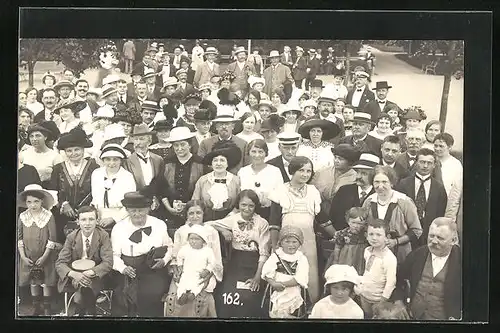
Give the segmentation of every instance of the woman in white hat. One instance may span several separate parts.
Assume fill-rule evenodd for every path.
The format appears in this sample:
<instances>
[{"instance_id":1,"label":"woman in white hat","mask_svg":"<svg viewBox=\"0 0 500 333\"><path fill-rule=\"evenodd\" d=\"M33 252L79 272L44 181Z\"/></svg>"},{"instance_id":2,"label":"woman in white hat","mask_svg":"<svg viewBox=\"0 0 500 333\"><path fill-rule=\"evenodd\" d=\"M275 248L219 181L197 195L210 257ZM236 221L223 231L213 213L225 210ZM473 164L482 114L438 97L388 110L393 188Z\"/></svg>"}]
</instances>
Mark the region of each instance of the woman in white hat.
<instances>
[{"instance_id":1,"label":"woman in white hat","mask_svg":"<svg viewBox=\"0 0 500 333\"><path fill-rule=\"evenodd\" d=\"M250 76L248 80L249 85L252 90L257 90L260 94L260 99L270 100L269 96L265 93L264 94L263 90L265 86L265 79L261 77L254 76Z\"/></svg>"},{"instance_id":2,"label":"woman in white hat","mask_svg":"<svg viewBox=\"0 0 500 333\"><path fill-rule=\"evenodd\" d=\"M60 133L66 133L77 126L81 123L79 116L79 112L83 110L87 106L86 102L68 98L68 99L60 101L52 113L60 115L62 122L58 126Z\"/></svg>"},{"instance_id":3,"label":"woman in white hat","mask_svg":"<svg viewBox=\"0 0 500 333\"><path fill-rule=\"evenodd\" d=\"M56 250L62 246L56 242L56 228L54 218L50 211L56 202L52 193L45 190L39 185L31 184L25 187L18 197L18 206L28 209L20 214L18 224L18 250L20 255L20 259L18 269L19 286L21 287L30 285L33 302L34 311L33 315L42 315L42 296L43 298L43 315L51 315L51 300L52 288L57 284L57 275L55 270Z\"/></svg>"},{"instance_id":4,"label":"woman in white hat","mask_svg":"<svg viewBox=\"0 0 500 333\"><path fill-rule=\"evenodd\" d=\"M328 295L315 304L308 319L364 319L364 312L359 306L351 297L353 292L354 286L358 284L359 277L356 271L352 266L346 265L335 265L330 266L325 273L325 289Z\"/></svg>"},{"instance_id":5,"label":"woman in white hat","mask_svg":"<svg viewBox=\"0 0 500 333\"><path fill-rule=\"evenodd\" d=\"M91 188L92 200L91 204L98 209L100 218L99 225L110 232L114 224L124 219L128 215L121 202L125 194L136 190L136 184L133 175L122 167L123 160L127 158L127 154L123 148L117 144L108 144L101 149L100 158L103 162L104 166L94 170L91 176Z\"/></svg>"},{"instance_id":6,"label":"woman in white hat","mask_svg":"<svg viewBox=\"0 0 500 333\"><path fill-rule=\"evenodd\" d=\"M285 123L283 126L283 131L288 131L297 132L303 121L299 120L302 116L302 111L299 105L294 103L289 103L285 107L279 114L281 117L285 118Z\"/></svg>"},{"instance_id":7,"label":"woman in white hat","mask_svg":"<svg viewBox=\"0 0 500 333\"><path fill-rule=\"evenodd\" d=\"M108 105L99 108L97 112L93 118L93 122L92 125L93 129L91 139L94 147L100 148L104 142L104 136L105 128L112 123L113 118L115 113L112 107Z\"/></svg>"}]
</instances>

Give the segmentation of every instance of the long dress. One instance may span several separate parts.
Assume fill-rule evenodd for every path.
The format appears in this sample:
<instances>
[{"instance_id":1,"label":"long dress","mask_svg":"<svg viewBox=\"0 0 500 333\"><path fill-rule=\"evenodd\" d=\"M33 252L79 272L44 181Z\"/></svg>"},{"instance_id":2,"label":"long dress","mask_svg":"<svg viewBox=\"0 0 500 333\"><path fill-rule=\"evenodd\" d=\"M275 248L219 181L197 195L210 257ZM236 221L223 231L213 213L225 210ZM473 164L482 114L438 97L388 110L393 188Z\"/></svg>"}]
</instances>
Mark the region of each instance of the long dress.
<instances>
[{"instance_id":1,"label":"long dress","mask_svg":"<svg viewBox=\"0 0 500 333\"><path fill-rule=\"evenodd\" d=\"M255 213L250 222L245 222L239 212L220 220L206 222L206 224L220 227L232 232L233 236L231 246L232 249L229 261L224 268L224 277L214 293L218 318L264 318L266 315L266 310L261 307L261 303L265 289L265 283L261 279L259 291L253 292L244 285L245 281L255 276L259 262L266 261L269 256L270 240L269 226L268 222Z\"/></svg>"},{"instance_id":2,"label":"long dress","mask_svg":"<svg viewBox=\"0 0 500 333\"><path fill-rule=\"evenodd\" d=\"M162 258L167 265L170 260L172 253L172 240L168 235L166 226L164 222L152 216L147 216L145 225L141 228L134 226L128 217L116 224L111 233L111 239L113 251L113 269L121 274L116 275L116 281L117 285L114 291L112 302L112 315L117 316L163 317L162 297L168 289L169 280L167 266L160 269L152 269L153 258ZM136 270L136 278L132 279L122 273L126 266L130 266ZM134 235L139 236L140 240L134 239Z\"/></svg>"},{"instance_id":3,"label":"long dress","mask_svg":"<svg viewBox=\"0 0 500 333\"><path fill-rule=\"evenodd\" d=\"M309 284L308 286L310 299L313 304L319 299L320 292L316 236L314 230L314 224L315 216L321 211L321 199L319 191L312 185L306 184L302 191L298 192L291 187L289 182L277 189L272 194L270 198L273 202L271 209L271 215L270 220L271 228L279 229L283 226L290 225L300 228L304 237L304 242L300 249L307 258L309 265Z\"/></svg>"},{"instance_id":4,"label":"long dress","mask_svg":"<svg viewBox=\"0 0 500 333\"><path fill-rule=\"evenodd\" d=\"M84 159L80 169L73 171L68 162L65 162L55 165L52 171L50 184L48 189L58 191L58 201L61 205L66 200L75 211L79 208L85 205L89 205L92 200L91 193L91 176L93 171L99 167L95 160L91 159ZM60 207L58 206L54 216L56 222L57 240L63 245L66 237L64 233L64 228L66 225L71 229L77 229L78 227L75 222L68 226L68 222L74 222L72 219L60 213Z\"/></svg>"},{"instance_id":5,"label":"long dress","mask_svg":"<svg viewBox=\"0 0 500 333\"><path fill-rule=\"evenodd\" d=\"M46 248L52 249L48 257L43 266L43 279L39 282L37 278L33 281L32 273L32 268L26 265L23 261L19 259L19 286L25 286L32 284L50 286L55 286L57 282L57 274L55 270L55 261L57 257L56 246L56 234L54 218L48 210L42 208L41 214L35 219L29 210L25 211L20 214L18 224L18 246L24 246L25 255L34 262L44 254Z\"/></svg>"}]
</instances>

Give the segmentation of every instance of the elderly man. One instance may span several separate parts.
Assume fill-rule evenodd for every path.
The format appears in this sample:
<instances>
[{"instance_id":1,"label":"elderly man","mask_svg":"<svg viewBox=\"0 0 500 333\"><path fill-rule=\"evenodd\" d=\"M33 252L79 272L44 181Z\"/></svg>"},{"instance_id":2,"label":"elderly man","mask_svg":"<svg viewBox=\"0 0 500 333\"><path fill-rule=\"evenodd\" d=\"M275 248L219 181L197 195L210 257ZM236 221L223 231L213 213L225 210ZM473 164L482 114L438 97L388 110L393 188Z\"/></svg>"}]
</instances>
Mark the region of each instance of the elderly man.
<instances>
[{"instance_id":1,"label":"elderly man","mask_svg":"<svg viewBox=\"0 0 500 333\"><path fill-rule=\"evenodd\" d=\"M52 120L58 125L62 122L60 116L53 113L56 107L57 102L57 98L55 90L51 88L46 88L42 93L42 103L45 109L35 115L34 119L34 123L40 123L44 121L48 121Z\"/></svg>"},{"instance_id":2,"label":"elderly man","mask_svg":"<svg viewBox=\"0 0 500 333\"><path fill-rule=\"evenodd\" d=\"M286 183L290 181L292 175L289 172L288 166L290 162L296 155L299 145L301 138L300 134L295 132L289 131L287 132L283 132L277 135L277 137L279 144L278 146L281 153L282 154L265 162L280 169L284 182Z\"/></svg>"},{"instance_id":3,"label":"elderly man","mask_svg":"<svg viewBox=\"0 0 500 333\"><path fill-rule=\"evenodd\" d=\"M195 87L199 87L204 84L209 83L211 78L216 75L218 76L221 75L219 65L215 61L218 53L217 49L213 47L208 47L205 52L206 61L199 65L195 70L196 70L194 78L193 83Z\"/></svg>"},{"instance_id":4,"label":"elderly man","mask_svg":"<svg viewBox=\"0 0 500 333\"><path fill-rule=\"evenodd\" d=\"M441 182L437 180L431 175L435 167L437 159L435 154L431 149L424 148L417 151L416 172L408 177L401 180L398 184L395 189L400 192L404 193L414 201L417 208L417 211L423 232L418 245L425 245L429 229L430 224L435 218L445 216L445 212L448 199L445 189ZM412 248L418 247L412 244Z\"/></svg>"},{"instance_id":5,"label":"elderly man","mask_svg":"<svg viewBox=\"0 0 500 333\"><path fill-rule=\"evenodd\" d=\"M232 72L235 76L234 82L238 85L240 91L244 92L248 91L248 77L257 75L254 65L248 62L247 61L247 56L246 51L244 47L241 46L236 48L235 52L235 56L238 57L236 61L228 65L227 70L228 72Z\"/></svg>"},{"instance_id":6,"label":"elderly man","mask_svg":"<svg viewBox=\"0 0 500 333\"><path fill-rule=\"evenodd\" d=\"M368 134L374 124L369 114L361 112L354 112L354 118L352 122L352 129L353 135L345 137L340 140L340 143L347 143L359 148L358 149L362 152L371 153L376 155L380 157L381 153L380 149L381 147L382 141L369 135Z\"/></svg>"},{"instance_id":7,"label":"elderly man","mask_svg":"<svg viewBox=\"0 0 500 333\"><path fill-rule=\"evenodd\" d=\"M202 158L206 155L211 152L213 147L216 142L221 141L231 141L235 143L237 147L242 151L241 159L237 165L228 171L236 175L239 170L242 166L246 165L245 160L246 145L246 141L234 135L233 136L233 132L235 124L238 120L231 115L222 113L217 115L213 121L218 135L205 139L200 143L198 151L198 155Z\"/></svg>"},{"instance_id":8,"label":"elderly man","mask_svg":"<svg viewBox=\"0 0 500 333\"><path fill-rule=\"evenodd\" d=\"M59 276L58 288L59 292L76 292L73 305L69 310L69 315L77 314L82 315L96 315L96 299L98 294L103 288L103 278L112 270L113 260L113 253L110 238L107 232L100 227L97 227L98 213L94 207L90 206L82 206L78 211L78 221L79 229L75 230L68 235L55 263L55 268ZM71 263L81 259L89 259L95 262L95 266L82 272L75 270Z\"/></svg>"},{"instance_id":9,"label":"elderly man","mask_svg":"<svg viewBox=\"0 0 500 333\"><path fill-rule=\"evenodd\" d=\"M355 84L353 88L348 92L346 99L346 103L354 106L357 109L354 111L361 111L364 109L365 105L374 100L375 100L375 95L368 86L369 80L369 74L361 71L355 73Z\"/></svg>"},{"instance_id":10,"label":"elderly man","mask_svg":"<svg viewBox=\"0 0 500 333\"><path fill-rule=\"evenodd\" d=\"M398 270L397 279L397 287L392 296L401 305L404 297L405 280L409 281L410 286L409 295L411 311L415 320L460 320L462 316L462 276L461 251L457 243L457 225L452 219L444 217L438 217L431 223L427 240L427 244L411 252Z\"/></svg>"},{"instance_id":11,"label":"elderly man","mask_svg":"<svg viewBox=\"0 0 500 333\"><path fill-rule=\"evenodd\" d=\"M335 115L334 110L334 106L335 102L336 102L332 93L325 90L320 96L317 101L318 109L318 113L311 118L314 119L322 119L330 121L338 125L341 130L339 134L334 138L329 141L336 145L345 135L344 124L343 120Z\"/></svg>"},{"instance_id":12,"label":"elderly man","mask_svg":"<svg viewBox=\"0 0 500 333\"><path fill-rule=\"evenodd\" d=\"M390 110L400 110L399 106L395 103L387 100L387 97L389 90L393 86L388 85L387 81L376 82L376 87L372 90L375 90L376 95L376 99L371 101L364 106L363 112L371 114L372 119L378 119L381 113L386 113Z\"/></svg>"},{"instance_id":13,"label":"elderly man","mask_svg":"<svg viewBox=\"0 0 500 333\"><path fill-rule=\"evenodd\" d=\"M271 51L268 58L272 64L264 70L263 75L265 82L264 88L263 90L266 95L270 96L274 90L278 88L284 90L285 84L290 84L294 82L293 78L291 74L290 68L280 63L280 55L278 51Z\"/></svg>"}]
</instances>

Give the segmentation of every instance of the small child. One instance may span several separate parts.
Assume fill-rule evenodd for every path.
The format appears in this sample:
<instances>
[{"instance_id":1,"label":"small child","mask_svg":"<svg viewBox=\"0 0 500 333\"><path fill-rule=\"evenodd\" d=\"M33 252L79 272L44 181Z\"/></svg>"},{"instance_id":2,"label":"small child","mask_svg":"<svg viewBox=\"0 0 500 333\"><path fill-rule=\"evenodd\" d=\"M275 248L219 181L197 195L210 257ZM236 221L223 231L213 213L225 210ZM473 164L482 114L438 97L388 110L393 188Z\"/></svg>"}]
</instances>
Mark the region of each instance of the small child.
<instances>
[{"instance_id":1,"label":"small child","mask_svg":"<svg viewBox=\"0 0 500 333\"><path fill-rule=\"evenodd\" d=\"M355 301L351 297L354 288L358 281L359 277L356 271L352 266L334 264L325 272L325 289L330 294L316 303L313 308L309 319L364 319L363 311Z\"/></svg>"},{"instance_id":2,"label":"small child","mask_svg":"<svg viewBox=\"0 0 500 333\"><path fill-rule=\"evenodd\" d=\"M309 271L309 265L306 256L299 249L304 241L303 233L299 228L291 226L284 226L280 231L278 243L279 247L268 259L265 263L262 270L262 279L267 281L272 289L272 293L270 297L271 308L269 314L271 318L299 318L305 315L306 305L304 298L308 283Z\"/></svg>"},{"instance_id":3,"label":"small child","mask_svg":"<svg viewBox=\"0 0 500 333\"><path fill-rule=\"evenodd\" d=\"M394 320L409 320L411 319L405 306L402 304L394 303L389 301L387 302L381 302L377 304L373 307L373 319Z\"/></svg>"},{"instance_id":4,"label":"small child","mask_svg":"<svg viewBox=\"0 0 500 333\"><path fill-rule=\"evenodd\" d=\"M188 239L188 243L181 247L177 256L177 263L178 269L181 273L179 282L177 286L177 299L178 304L183 305L192 300L203 290L209 286L212 290L215 286L215 277L212 276L207 284L203 283L204 279L213 272L216 263L215 256L212 249L207 246L208 240L205 230L201 225L194 225L189 229Z\"/></svg>"},{"instance_id":5,"label":"small child","mask_svg":"<svg viewBox=\"0 0 500 333\"><path fill-rule=\"evenodd\" d=\"M332 264L340 264L353 266L360 276L364 271L364 253L365 249L368 245L365 234L366 230L366 220L368 216L368 210L361 207L351 207L346 213L345 217L349 226L346 228L335 232L333 239L335 246L334 250L327 262L326 266L327 270Z\"/></svg>"},{"instance_id":6,"label":"small child","mask_svg":"<svg viewBox=\"0 0 500 333\"><path fill-rule=\"evenodd\" d=\"M57 282L57 274L55 268L55 250L59 247L56 241L56 227L54 218L50 210L55 204L55 200L52 194L39 185L31 184L25 187L24 191L20 193L18 200L18 206L28 208L19 215L18 230L18 248L20 256L19 269L19 286L25 286L30 284L34 310L33 315L42 315L42 307L41 302L43 294L43 315L51 315L51 287L55 286Z\"/></svg>"},{"instance_id":7,"label":"small child","mask_svg":"<svg viewBox=\"0 0 500 333\"><path fill-rule=\"evenodd\" d=\"M400 123L399 113L397 109L390 109L392 110L388 110L387 113L391 118L391 127L393 130L393 132L396 132L401 130L402 129L402 125Z\"/></svg>"},{"instance_id":8,"label":"small child","mask_svg":"<svg viewBox=\"0 0 500 333\"><path fill-rule=\"evenodd\" d=\"M360 295L361 305L367 318L373 318L373 306L382 301L387 301L391 296L396 284L397 258L387 246L389 227L384 220L379 219L375 219L368 222L367 237L370 246L366 248L364 253L365 263L365 271L360 280L360 285L355 289L356 293Z\"/></svg>"}]
</instances>

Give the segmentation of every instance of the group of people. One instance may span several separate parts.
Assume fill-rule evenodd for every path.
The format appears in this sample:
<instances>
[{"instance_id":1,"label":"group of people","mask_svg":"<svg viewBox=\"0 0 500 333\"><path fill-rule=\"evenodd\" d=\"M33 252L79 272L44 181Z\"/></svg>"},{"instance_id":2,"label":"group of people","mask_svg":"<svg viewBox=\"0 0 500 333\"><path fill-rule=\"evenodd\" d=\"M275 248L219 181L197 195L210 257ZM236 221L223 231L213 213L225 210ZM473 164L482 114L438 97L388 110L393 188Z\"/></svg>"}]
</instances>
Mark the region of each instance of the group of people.
<instances>
[{"instance_id":1,"label":"group of people","mask_svg":"<svg viewBox=\"0 0 500 333\"><path fill-rule=\"evenodd\" d=\"M298 46L295 61L287 62L277 50L269 51L271 65L258 74L242 46L234 51L237 58L223 74L214 60L218 49L208 46L201 56L206 58L191 75L190 61L176 50L171 64L168 53L151 46L143 60L130 71L131 81L113 74L104 78L101 87L91 88L86 79L45 75L42 88L28 87L25 102L19 97L18 236L18 286L30 287L34 315L53 315L54 300L64 293L72 296L67 315L98 315L104 292L111 292L111 316L135 317L386 319L445 320L461 319L461 251L456 220L462 197L462 163L450 154L454 140L435 119L423 125L426 115L419 107L402 108L387 98L391 86L383 80L370 89L371 75L361 68L355 72L355 86L346 88L343 71L333 70L333 84L325 84L309 74L314 71ZM295 84L286 100L283 87Z\"/></svg>"}]
</instances>

